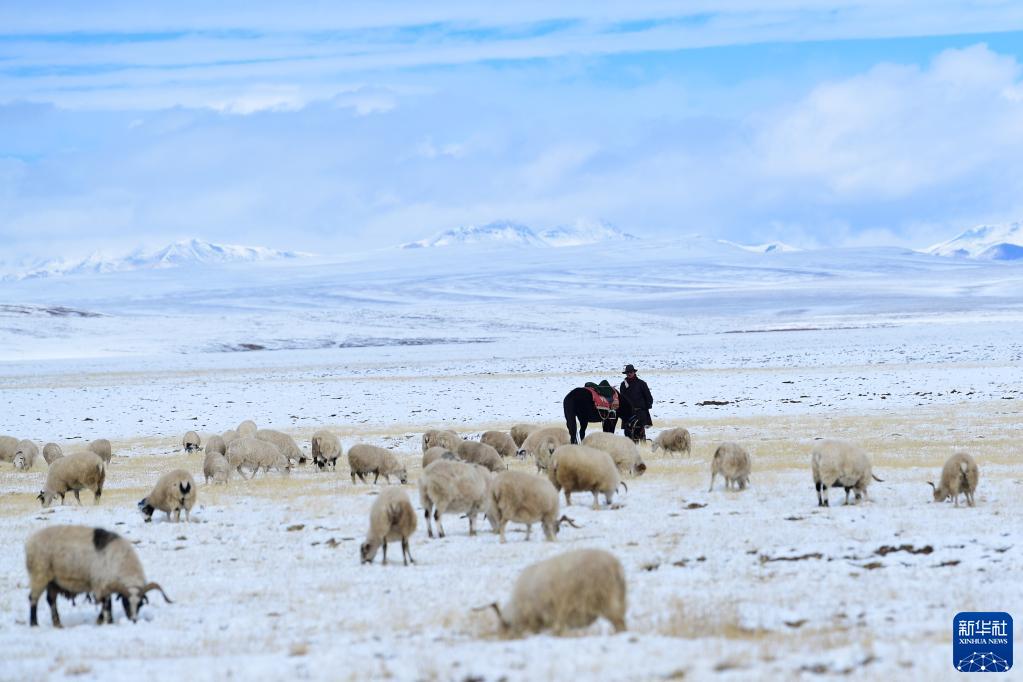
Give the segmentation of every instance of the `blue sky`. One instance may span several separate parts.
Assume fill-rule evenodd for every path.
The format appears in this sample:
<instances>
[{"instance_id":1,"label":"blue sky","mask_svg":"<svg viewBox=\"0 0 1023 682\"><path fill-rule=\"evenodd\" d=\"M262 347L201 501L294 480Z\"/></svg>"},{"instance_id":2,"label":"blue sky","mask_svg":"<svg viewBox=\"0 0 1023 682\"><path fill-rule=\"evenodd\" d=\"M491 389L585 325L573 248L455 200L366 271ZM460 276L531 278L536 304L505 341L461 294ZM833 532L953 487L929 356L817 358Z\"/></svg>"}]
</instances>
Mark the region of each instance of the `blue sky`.
<instances>
[{"instance_id":1,"label":"blue sky","mask_svg":"<svg viewBox=\"0 0 1023 682\"><path fill-rule=\"evenodd\" d=\"M743 0L683 2L515 3L493 7L476 3L198 3L0 3L0 261L35 255L75 255L192 237L327 252L395 244L463 224L509 219L539 227L602 220L650 237L697 232L746 243L779 239L803 246L887 244L924 247L975 224L1023 219L1023 9L1023 2Z\"/></svg>"}]
</instances>

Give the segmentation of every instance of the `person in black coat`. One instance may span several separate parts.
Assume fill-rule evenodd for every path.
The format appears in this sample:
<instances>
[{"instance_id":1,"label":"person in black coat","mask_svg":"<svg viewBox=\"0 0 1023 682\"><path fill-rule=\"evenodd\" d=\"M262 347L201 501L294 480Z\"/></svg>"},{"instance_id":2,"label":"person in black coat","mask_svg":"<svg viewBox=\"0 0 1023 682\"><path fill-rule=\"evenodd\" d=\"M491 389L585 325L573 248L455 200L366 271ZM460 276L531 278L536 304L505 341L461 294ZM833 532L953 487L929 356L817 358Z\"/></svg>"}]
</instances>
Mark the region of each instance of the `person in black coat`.
<instances>
[{"instance_id":1,"label":"person in black coat","mask_svg":"<svg viewBox=\"0 0 1023 682\"><path fill-rule=\"evenodd\" d=\"M634 408L634 418L630 424L623 424L626 436L633 439L637 443L642 440L646 440L645 428L652 425L650 413L653 403L652 395L646 382L637 377L636 368L631 364L627 364L622 372L627 376L620 386L620 392Z\"/></svg>"}]
</instances>

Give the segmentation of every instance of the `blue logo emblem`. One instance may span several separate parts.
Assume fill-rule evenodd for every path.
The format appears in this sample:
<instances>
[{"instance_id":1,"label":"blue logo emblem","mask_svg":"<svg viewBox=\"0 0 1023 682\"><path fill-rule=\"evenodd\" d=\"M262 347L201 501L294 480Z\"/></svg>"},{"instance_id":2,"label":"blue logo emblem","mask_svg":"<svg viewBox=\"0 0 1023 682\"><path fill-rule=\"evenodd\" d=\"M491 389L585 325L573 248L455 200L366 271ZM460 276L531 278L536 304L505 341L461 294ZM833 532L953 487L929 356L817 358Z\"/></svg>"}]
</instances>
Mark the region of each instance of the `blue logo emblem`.
<instances>
[{"instance_id":1,"label":"blue logo emblem","mask_svg":"<svg viewBox=\"0 0 1023 682\"><path fill-rule=\"evenodd\" d=\"M953 618L953 665L959 672L1007 672L1012 668L1013 628L1012 616L1004 612L960 612Z\"/></svg>"}]
</instances>

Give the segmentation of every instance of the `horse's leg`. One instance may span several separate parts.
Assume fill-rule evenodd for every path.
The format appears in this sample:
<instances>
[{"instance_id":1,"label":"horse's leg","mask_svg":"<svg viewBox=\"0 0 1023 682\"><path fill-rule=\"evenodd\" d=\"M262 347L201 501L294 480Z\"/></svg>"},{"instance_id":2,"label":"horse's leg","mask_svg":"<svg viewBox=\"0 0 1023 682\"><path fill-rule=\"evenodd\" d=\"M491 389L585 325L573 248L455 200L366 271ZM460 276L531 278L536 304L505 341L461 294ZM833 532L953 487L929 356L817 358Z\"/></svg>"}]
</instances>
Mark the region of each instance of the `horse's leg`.
<instances>
[{"instance_id":1,"label":"horse's leg","mask_svg":"<svg viewBox=\"0 0 1023 682\"><path fill-rule=\"evenodd\" d=\"M588 423L585 418L580 417L579 422L579 440L581 441L585 439L586 434L586 430ZM572 442L574 443L577 441L573 440Z\"/></svg>"},{"instance_id":2,"label":"horse's leg","mask_svg":"<svg viewBox=\"0 0 1023 682\"><path fill-rule=\"evenodd\" d=\"M578 443L576 423L576 415L571 392L565 398L563 402L563 406L567 429L570 435L570 443L574 444ZM585 424L583 421L583 431L585 431Z\"/></svg>"},{"instance_id":3,"label":"horse's leg","mask_svg":"<svg viewBox=\"0 0 1023 682\"><path fill-rule=\"evenodd\" d=\"M607 419L603 420L603 431L606 433L614 433L617 425L617 418L613 419Z\"/></svg>"}]
</instances>

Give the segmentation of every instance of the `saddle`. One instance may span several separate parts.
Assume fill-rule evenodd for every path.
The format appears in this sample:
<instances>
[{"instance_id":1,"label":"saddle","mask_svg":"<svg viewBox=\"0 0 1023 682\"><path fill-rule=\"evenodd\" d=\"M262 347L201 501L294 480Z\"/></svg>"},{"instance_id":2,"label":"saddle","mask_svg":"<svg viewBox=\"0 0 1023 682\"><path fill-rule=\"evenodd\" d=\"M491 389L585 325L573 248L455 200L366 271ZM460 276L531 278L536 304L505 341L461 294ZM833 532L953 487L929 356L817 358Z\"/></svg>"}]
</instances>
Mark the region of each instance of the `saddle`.
<instances>
[{"instance_id":1,"label":"saddle","mask_svg":"<svg viewBox=\"0 0 1023 682\"><path fill-rule=\"evenodd\" d=\"M599 384L591 382L587 382L583 385L590 393L593 400L594 406L599 416L603 420L616 418L618 409L620 404L618 391L613 388L607 380L602 380Z\"/></svg>"}]
</instances>

